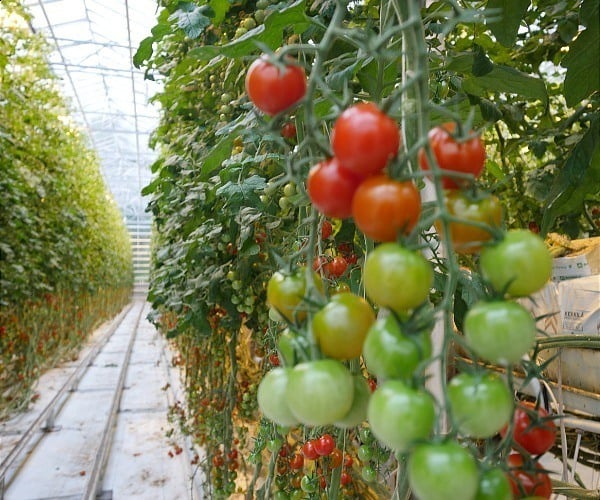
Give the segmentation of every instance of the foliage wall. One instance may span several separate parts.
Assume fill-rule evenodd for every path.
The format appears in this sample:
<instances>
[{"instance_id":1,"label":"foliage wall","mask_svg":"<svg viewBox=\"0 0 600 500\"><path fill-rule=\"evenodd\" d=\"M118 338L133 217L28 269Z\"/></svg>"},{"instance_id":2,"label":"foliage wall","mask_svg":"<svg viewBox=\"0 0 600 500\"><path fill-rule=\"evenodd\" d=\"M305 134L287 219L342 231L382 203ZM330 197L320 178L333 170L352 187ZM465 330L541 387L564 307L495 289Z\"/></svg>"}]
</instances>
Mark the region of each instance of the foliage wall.
<instances>
[{"instance_id":1,"label":"foliage wall","mask_svg":"<svg viewBox=\"0 0 600 500\"><path fill-rule=\"evenodd\" d=\"M119 212L100 174L99 160L69 117L69 109L58 91L56 79L45 60L48 49L43 39L33 35L15 3L4 2L0 60L2 112L0 121L2 204L1 209L2 305L17 304L24 300L61 289L93 291L99 287L128 286L131 281L131 254L128 237Z\"/></svg>"},{"instance_id":2,"label":"foliage wall","mask_svg":"<svg viewBox=\"0 0 600 500\"><path fill-rule=\"evenodd\" d=\"M71 347L79 343L96 323L116 313L127 300L132 284L132 257L129 238L120 213L101 176L99 160L71 119L69 107L61 96L56 79L46 60L49 48L41 37L32 33L20 2L9 2L0 4L0 192L0 295L3 362L1 366L3 385L14 386L17 396L21 387L12 380L18 375L30 383L34 366L36 373L65 343ZM41 347L37 355L27 346L39 338L31 329L42 329ZM28 391L22 391L20 397L26 397ZM54 319L53 314L67 316ZM57 304L66 306L62 312Z\"/></svg>"},{"instance_id":3,"label":"foliage wall","mask_svg":"<svg viewBox=\"0 0 600 500\"><path fill-rule=\"evenodd\" d=\"M328 1L271 2L267 0L188 2L160 0L156 27L141 44L133 62L146 68L147 77L164 80L164 91L154 98L162 107L162 118L153 140L161 158L153 165L154 179L144 192L150 196L156 231L150 297L158 324L180 343L189 391L189 408L177 408L176 415L209 453L202 465L217 498L235 491L239 468L253 462L257 474L245 490L267 497L269 492L311 499L310 486L300 487L300 477L317 482L318 468L334 474L324 482L330 498L336 498L341 473L326 460L314 469L294 471L288 453L329 429L305 427L292 431L272 425L257 412L255 393L264 373L282 363L281 337L287 335L280 316L266 305L265 286L276 270L290 274L320 258L317 268L331 295L341 289L364 295L363 258L375 245L348 219L323 218L309 201L305 180L310 167L332 155L329 142L332 125L344 109L358 101L375 101L403 127L403 156L388 167L394 177L414 179L420 188L424 182L417 165L417 150L425 144L424 128L452 120L481 132L488 152L484 172L473 187L498 196L504 208L503 228L529 228L543 234L554 230L574 237L597 236L600 195L598 36L598 9L595 1L496 0L427 2L417 19L405 11L415 2L373 1L351 3ZM250 103L244 85L248 65L263 52L276 51L282 64L291 55L309 76L307 98L289 112L266 117ZM338 446L355 459L360 445L370 445L370 454L348 468L353 480L342 489L347 498L386 497L393 485L389 453L359 429L335 432ZM482 284L461 274L453 259L476 271L476 256L452 256L446 261L439 257L434 291L429 299L437 312L461 322L464 312L482 292ZM418 234L437 252L429 225L439 205L425 204L423 221L404 243L415 249ZM337 257L344 269L328 267ZM306 323L290 325L305 334ZM252 451L239 459L239 450Z\"/></svg>"}]
</instances>

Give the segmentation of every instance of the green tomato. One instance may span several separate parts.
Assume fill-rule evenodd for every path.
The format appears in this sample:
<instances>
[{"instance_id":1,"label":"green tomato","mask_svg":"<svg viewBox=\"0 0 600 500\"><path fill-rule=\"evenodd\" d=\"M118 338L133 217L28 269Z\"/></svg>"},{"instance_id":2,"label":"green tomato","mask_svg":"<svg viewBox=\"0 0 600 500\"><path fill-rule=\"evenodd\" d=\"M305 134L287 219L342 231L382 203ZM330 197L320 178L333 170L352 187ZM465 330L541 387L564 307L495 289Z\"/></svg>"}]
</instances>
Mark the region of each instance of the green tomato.
<instances>
[{"instance_id":1,"label":"green tomato","mask_svg":"<svg viewBox=\"0 0 600 500\"><path fill-rule=\"evenodd\" d=\"M292 322L296 319L300 321L306 317L306 311L302 307L306 293L306 279L303 268L292 275L286 275L279 271L274 273L267 284L267 301L270 307L274 309L288 320ZM316 286L321 293L323 289L322 280L317 273L313 273L313 278Z\"/></svg>"},{"instance_id":2,"label":"green tomato","mask_svg":"<svg viewBox=\"0 0 600 500\"><path fill-rule=\"evenodd\" d=\"M479 439L489 438L498 433L508 422L513 412L513 396L508 387L498 375L490 373L480 374L461 373L451 379L448 385L448 397L455 423L461 435Z\"/></svg>"},{"instance_id":3,"label":"green tomato","mask_svg":"<svg viewBox=\"0 0 600 500\"><path fill-rule=\"evenodd\" d=\"M375 320L375 315L373 310L366 300L352 293L340 293L333 296L327 304L313 316L312 329L314 337L322 352L327 356L341 360L347 360L360 356L363 347L363 343L369 329Z\"/></svg>"},{"instance_id":4,"label":"green tomato","mask_svg":"<svg viewBox=\"0 0 600 500\"><path fill-rule=\"evenodd\" d=\"M503 240L495 245L484 248L481 253L479 264L483 276L493 287L496 291L504 292L513 297L520 297L527 296L541 289L550 279L552 272L552 255L541 237L531 231L522 229L508 231Z\"/></svg>"},{"instance_id":5,"label":"green tomato","mask_svg":"<svg viewBox=\"0 0 600 500\"><path fill-rule=\"evenodd\" d=\"M433 430L436 417L434 398L427 392L411 388L401 381L397 380L389 380L380 385L371 396L368 408L367 415L371 430L381 443L395 451L402 452L408 451L416 441L427 438Z\"/></svg>"},{"instance_id":6,"label":"green tomato","mask_svg":"<svg viewBox=\"0 0 600 500\"><path fill-rule=\"evenodd\" d=\"M409 250L395 243L383 243L378 246L367 256L364 266L364 285L367 296L374 302L380 306L389 308L399 313L417 307L427 299L433 279L433 270L431 265L420 253Z\"/></svg>"},{"instance_id":7,"label":"green tomato","mask_svg":"<svg viewBox=\"0 0 600 500\"><path fill-rule=\"evenodd\" d=\"M361 475L363 479L364 480L369 483L370 482L374 482L377 478L377 472L373 466L367 465L362 468Z\"/></svg>"},{"instance_id":8,"label":"green tomato","mask_svg":"<svg viewBox=\"0 0 600 500\"><path fill-rule=\"evenodd\" d=\"M370 461L373 457L373 449L371 446L363 444L358 448L357 453L358 458L363 462Z\"/></svg>"},{"instance_id":9,"label":"green tomato","mask_svg":"<svg viewBox=\"0 0 600 500\"><path fill-rule=\"evenodd\" d=\"M405 334L393 314L379 319L371 326L363 345L363 358L368 371L380 379L410 378L419 364L430 357L432 352L432 345L429 331L416 334Z\"/></svg>"},{"instance_id":10,"label":"green tomato","mask_svg":"<svg viewBox=\"0 0 600 500\"><path fill-rule=\"evenodd\" d=\"M316 492L317 488L317 483L316 478L311 477L306 475L304 475L301 480L301 490L307 493L312 493Z\"/></svg>"},{"instance_id":11,"label":"green tomato","mask_svg":"<svg viewBox=\"0 0 600 500\"><path fill-rule=\"evenodd\" d=\"M493 468L482 473L480 477L479 484L475 500L511 500L513 499L510 483L505 472L499 468Z\"/></svg>"},{"instance_id":12,"label":"green tomato","mask_svg":"<svg viewBox=\"0 0 600 500\"><path fill-rule=\"evenodd\" d=\"M468 346L479 356L490 362L506 365L519 362L523 356L532 348L536 335L536 326L535 321L531 313L518 303L506 301L478 302L465 314L463 330Z\"/></svg>"},{"instance_id":13,"label":"green tomato","mask_svg":"<svg viewBox=\"0 0 600 500\"><path fill-rule=\"evenodd\" d=\"M283 361L284 366L293 367L295 363L296 358L295 349L295 345L297 341L297 335L293 333L288 329L286 328L280 335L277 342L277 349L279 356Z\"/></svg>"},{"instance_id":14,"label":"green tomato","mask_svg":"<svg viewBox=\"0 0 600 500\"><path fill-rule=\"evenodd\" d=\"M315 426L331 425L335 422L344 418L351 409L354 395L354 383L352 375L346 367L338 361L331 359L324 359L297 364L291 371L286 390L286 400L291 411L298 421L306 425Z\"/></svg>"},{"instance_id":15,"label":"green tomato","mask_svg":"<svg viewBox=\"0 0 600 500\"><path fill-rule=\"evenodd\" d=\"M410 485L419 500L447 500L451 499L474 500L479 482L479 475L476 461L470 452L455 442L450 441L442 443L430 443L418 445L414 450L408 460L408 476Z\"/></svg>"},{"instance_id":16,"label":"green tomato","mask_svg":"<svg viewBox=\"0 0 600 500\"><path fill-rule=\"evenodd\" d=\"M259 384L257 392L257 399L259 408L265 417L277 424L287 426L297 425L298 421L289 408L287 401L287 388L291 372L291 368L285 368L279 367L268 371Z\"/></svg>"},{"instance_id":17,"label":"green tomato","mask_svg":"<svg viewBox=\"0 0 600 500\"><path fill-rule=\"evenodd\" d=\"M354 389L352 405L349 411L345 414L343 418L336 421L335 426L346 429L355 427L366 421L368 404L371 394L370 389L366 380L362 375L358 374L359 375L353 375Z\"/></svg>"}]
</instances>

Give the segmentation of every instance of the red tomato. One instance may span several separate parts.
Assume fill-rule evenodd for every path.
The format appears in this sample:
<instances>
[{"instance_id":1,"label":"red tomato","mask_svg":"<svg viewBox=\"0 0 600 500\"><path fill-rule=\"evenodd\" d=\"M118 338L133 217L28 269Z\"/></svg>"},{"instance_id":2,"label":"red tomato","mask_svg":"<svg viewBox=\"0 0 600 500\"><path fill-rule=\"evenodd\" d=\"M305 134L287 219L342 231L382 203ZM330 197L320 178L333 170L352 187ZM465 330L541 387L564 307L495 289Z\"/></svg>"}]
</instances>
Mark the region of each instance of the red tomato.
<instances>
[{"instance_id":1,"label":"red tomato","mask_svg":"<svg viewBox=\"0 0 600 500\"><path fill-rule=\"evenodd\" d=\"M346 486L348 485L352 482L352 478L351 475L346 472L342 472L340 476L340 483L342 486Z\"/></svg>"},{"instance_id":2,"label":"red tomato","mask_svg":"<svg viewBox=\"0 0 600 500\"><path fill-rule=\"evenodd\" d=\"M289 465L291 469L296 470L300 470L303 468L304 464L304 457L301 453L296 453L290 460Z\"/></svg>"},{"instance_id":3,"label":"red tomato","mask_svg":"<svg viewBox=\"0 0 600 500\"><path fill-rule=\"evenodd\" d=\"M536 410L534 404L526 402L521 402L516 408L514 413L513 436L513 440L533 455L540 455L548 451L554 444L556 436L556 428L555 423L551 420L547 420L548 412L543 408L539 406ZM500 433L504 436L507 430L506 428Z\"/></svg>"},{"instance_id":4,"label":"red tomato","mask_svg":"<svg viewBox=\"0 0 600 500\"><path fill-rule=\"evenodd\" d=\"M332 223L325 219L321 225L321 238L324 240L328 239L332 234L333 230Z\"/></svg>"},{"instance_id":5,"label":"red tomato","mask_svg":"<svg viewBox=\"0 0 600 500\"><path fill-rule=\"evenodd\" d=\"M335 441L333 437L329 434L324 434L316 440L314 446L316 452L321 456L325 456L329 455L334 451L335 447Z\"/></svg>"},{"instance_id":6,"label":"red tomato","mask_svg":"<svg viewBox=\"0 0 600 500\"><path fill-rule=\"evenodd\" d=\"M341 466L343 461L343 455L342 451L338 448L334 448L330 454L329 456L330 458L330 467L332 468L336 468Z\"/></svg>"},{"instance_id":7,"label":"red tomato","mask_svg":"<svg viewBox=\"0 0 600 500\"><path fill-rule=\"evenodd\" d=\"M367 236L374 240L384 242L396 241L399 231L406 235L414 228L419 218L421 210L421 201L419 191L411 181L400 182L392 179L383 174L371 177L362 182L356 191L352 203L352 212L356 226Z\"/></svg>"},{"instance_id":8,"label":"red tomato","mask_svg":"<svg viewBox=\"0 0 600 500\"><path fill-rule=\"evenodd\" d=\"M363 178L341 167L339 161L335 158L321 162L311 168L308 175L307 182L307 189L309 197L313 205L325 216L337 218L349 218L352 214L352 200L357 189Z\"/></svg>"},{"instance_id":9,"label":"red tomato","mask_svg":"<svg viewBox=\"0 0 600 500\"><path fill-rule=\"evenodd\" d=\"M314 460L318 458L319 456L315 448L316 440L310 440L306 442L305 442L302 448L302 452L305 458L310 460Z\"/></svg>"},{"instance_id":10,"label":"red tomato","mask_svg":"<svg viewBox=\"0 0 600 500\"><path fill-rule=\"evenodd\" d=\"M294 64L287 64L282 68L270 62L264 55L252 63L246 75L245 86L249 97L256 107L268 115L273 116L289 108L303 98L306 92L306 76L304 71L301 67Z\"/></svg>"},{"instance_id":11,"label":"red tomato","mask_svg":"<svg viewBox=\"0 0 600 500\"><path fill-rule=\"evenodd\" d=\"M338 118L332 130L331 142L334 153L343 167L360 175L366 176L380 172L397 153L400 145L400 135L397 123L383 112L373 103L360 103L346 109Z\"/></svg>"},{"instance_id":12,"label":"red tomato","mask_svg":"<svg viewBox=\"0 0 600 500\"><path fill-rule=\"evenodd\" d=\"M508 464L510 468L508 477L510 482L513 495L515 499L532 496L549 499L552 493L552 485L548 474L544 472L542 466L535 461L530 470L524 461L523 456L518 453L511 453L508 458Z\"/></svg>"},{"instance_id":13,"label":"red tomato","mask_svg":"<svg viewBox=\"0 0 600 500\"><path fill-rule=\"evenodd\" d=\"M331 277L339 277L343 275L347 268L348 264L347 260L341 256L336 256L329 262L325 266L325 275Z\"/></svg>"},{"instance_id":14,"label":"red tomato","mask_svg":"<svg viewBox=\"0 0 600 500\"><path fill-rule=\"evenodd\" d=\"M483 170L486 155L483 143L479 136L473 137L463 141L452 136L457 126L453 121L431 129L428 135L430 145L439 167L443 170L466 174L471 174L474 178L478 178ZM443 175L442 184L445 189L455 189L469 184L471 179ZM424 150L419 150L419 165L424 170L431 170Z\"/></svg>"},{"instance_id":15,"label":"red tomato","mask_svg":"<svg viewBox=\"0 0 600 500\"><path fill-rule=\"evenodd\" d=\"M281 130L281 134L283 138L290 139L295 138L297 134L297 130L295 124L292 122L287 122L282 126Z\"/></svg>"}]
</instances>

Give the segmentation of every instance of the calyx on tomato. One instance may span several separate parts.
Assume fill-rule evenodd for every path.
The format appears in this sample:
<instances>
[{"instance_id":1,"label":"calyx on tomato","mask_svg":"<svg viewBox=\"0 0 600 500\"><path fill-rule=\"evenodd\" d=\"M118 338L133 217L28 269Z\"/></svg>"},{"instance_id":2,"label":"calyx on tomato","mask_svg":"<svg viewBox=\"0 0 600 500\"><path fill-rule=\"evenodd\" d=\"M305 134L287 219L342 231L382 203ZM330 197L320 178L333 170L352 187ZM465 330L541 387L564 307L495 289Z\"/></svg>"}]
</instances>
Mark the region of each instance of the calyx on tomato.
<instances>
[{"instance_id":1,"label":"calyx on tomato","mask_svg":"<svg viewBox=\"0 0 600 500\"><path fill-rule=\"evenodd\" d=\"M556 437L557 430L556 425L543 407L536 407L533 403L525 402L520 402L515 410L513 420L512 437L515 442L532 455L540 455L550 450L554 444ZM504 428L501 433L504 437L507 432L507 428Z\"/></svg>"},{"instance_id":2,"label":"calyx on tomato","mask_svg":"<svg viewBox=\"0 0 600 500\"><path fill-rule=\"evenodd\" d=\"M381 379L410 379L421 362L429 358L432 352L431 330L427 328L414 333L409 331L406 324L401 324L394 315L390 314L386 317L378 319L370 328L363 345L363 359L369 372Z\"/></svg>"},{"instance_id":3,"label":"calyx on tomato","mask_svg":"<svg viewBox=\"0 0 600 500\"><path fill-rule=\"evenodd\" d=\"M473 197L469 191L453 190L446 190L444 194L444 201L446 209L449 215L461 220L452 220L448 223L450 240L455 251L462 254L473 254L480 251L483 243L492 239L494 230L498 230L502 221L502 208L499 200L495 195L479 193ZM439 233L443 235L443 225L439 220L434 224Z\"/></svg>"},{"instance_id":4,"label":"calyx on tomato","mask_svg":"<svg viewBox=\"0 0 600 500\"><path fill-rule=\"evenodd\" d=\"M553 261L549 250L540 236L525 229L514 229L507 232L501 241L485 247L481 253L479 264L484 279L488 281L497 292L504 293L512 297L521 297L529 295L541 289L551 277Z\"/></svg>"}]
</instances>

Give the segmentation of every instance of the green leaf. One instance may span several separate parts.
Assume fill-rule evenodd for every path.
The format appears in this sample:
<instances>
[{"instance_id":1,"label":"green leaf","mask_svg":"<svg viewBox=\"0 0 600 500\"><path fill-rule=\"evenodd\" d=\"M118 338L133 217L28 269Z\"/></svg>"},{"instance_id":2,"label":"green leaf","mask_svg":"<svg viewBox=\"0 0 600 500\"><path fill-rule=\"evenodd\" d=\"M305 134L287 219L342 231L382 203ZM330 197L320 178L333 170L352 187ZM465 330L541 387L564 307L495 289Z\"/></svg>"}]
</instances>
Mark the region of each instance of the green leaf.
<instances>
[{"instance_id":1,"label":"green leaf","mask_svg":"<svg viewBox=\"0 0 600 500\"><path fill-rule=\"evenodd\" d=\"M204 14L209 14L210 7L206 6L197 6L193 3L181 2L178 8L169 18L170 21L177 21L178 27L183 30L188 37L194 39L198 38L203 33L205 28L211 24L211 19Z\"/></svg>"},{"instance_id":2,"label":"green leaf","mask_svg":"<svg viewBox=\"0 0 600 500\"><path fill-rule=\"evenodd\" d=\"M209 176L217 169L220 168L223 161L230 157L234 139L234 135L227 135L220 140L215 146L211 148L209 153L203 158L202 167L202 178Z\"/></svg>"},{"instance_id":3,"label":"green leaf","mask_svg":"<svg viewBox=\"0 0 600 500\"><path fill-rule=\"evenodd\" d=\"M532 76L513 68L505 66L495 65L492 71L483 76L477 77L465 77L462 86L463 91L481 97L485 95L487 91L498 92L502 92L519 95L526 98L541 100L545 105L548 100L548 96L545 84L543 80Z\"/></svg>"},{"instance_id":4,"label":"green leaf","mask_svg":"<svg viewBox=\"0 0 600 500\"><path fill-rule=\"evenodd\" d=\"M256 191L265 189L266 184L265 179L256 175L254 175L240 182L229 182L217 189L216 194L226 199L229 206L238 207L243 205L248 206L255 206L260 202Z\"/></svg>"},{"instance_id":5,"label":"green leaf","mask_svg":"<svg viewBox=\"0 0 600 500\"><path fill-rule=\"evenodd\" d=\"M557 218L565 215L582 213L584 202L588 194L598 194L600 183L600 118L596 118L591 124L590 128L575 147L555 178L545 203L541 227L541 233L546 234L551 228Z\"/></svg>"},{"instance_id":6,"label":"green leaf","mask_svg":"<svg viewBox=\"0 0 600 500\"><path fill-rule=\"evenodd\" d=\"M140 68L144 61L149 60L153 53L153 48L154 38L152 35L151 37L147 37L141 41L139 46L133 58L133 63L136 68Z\"/></svg>"},{"instance_id":7,"label":"green leaf","mask_svg":"<svg viewBox=\"0 0 600 500\"><path fill-rule=\"evenodd\" d=\"M231 6L229 0L210 0L209 4L212 9L214 13L213 23L217 26L221 24L221 23L225 18Z\"/></svg>"},{"instance_id":8,"label":"green leaf","mask_svg":"<svg viewBox=\"0 0 600 500\"><path fill-rule=\"evenodd\" d=\"M572 107L580 103L581 101L600 89L600 67L598 63L600 59L600 28L597 16L595 21L591 20L587 20L588 26L569 46L569 51L562 60L562 65L567 68L567 72L564 84L564 92L567 104Z\"/></svg>"},{"instance_id":9,"label":"green leaf","mask_svg":"<svg viewBox=\"0 0 600 500\"><path fill-rule=\"evenodd\" d=\"M193 49L187 54L191 57L203 60L209 60L220 55L233 58L237 58L255 53L260 43L273 50L282 45L284 30L292 26L295 32L301 33L308 28L309 20L305 13L305 0L298 0L286 8L274 12L267 17L264 23L249 31L243 36L228 44L221 46L204 46Z\"/></svg>"},{"instance_id":10,"label":"green leaf","mask_svg":"<svg viewBox=\"0 0 600 500\"><path fill-rule=\"evenodd\" d=\"M497 21L488 22L490 29L498 41L500 43L506 47L512 47L515 42L520 24L530 4L530 0L488 0L487 5L487 9L498 9L500 12L500 19Z\"/></svg>"},{"instance_id":11,"label":"green leaf","mask_svg":"<svg viewBox=\"0 0 600 500\"><path fill-rule=\"evenodd\" d=\"M474 48L474 58L471 72L474 76L478 77L483 76L487 74L493 70L494 66L492 62L488 57L482 47L475 45Z\"/></svg>"}]
</instances>

